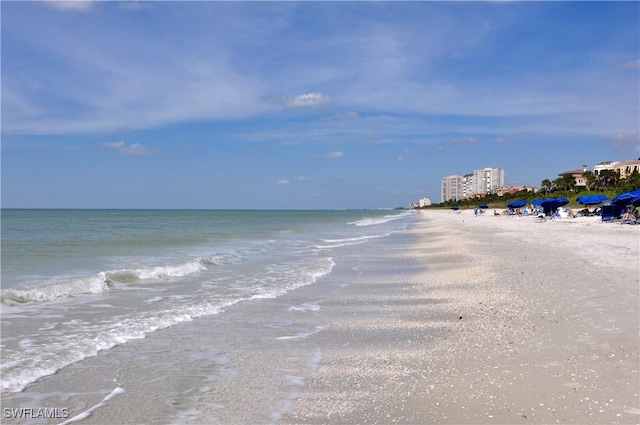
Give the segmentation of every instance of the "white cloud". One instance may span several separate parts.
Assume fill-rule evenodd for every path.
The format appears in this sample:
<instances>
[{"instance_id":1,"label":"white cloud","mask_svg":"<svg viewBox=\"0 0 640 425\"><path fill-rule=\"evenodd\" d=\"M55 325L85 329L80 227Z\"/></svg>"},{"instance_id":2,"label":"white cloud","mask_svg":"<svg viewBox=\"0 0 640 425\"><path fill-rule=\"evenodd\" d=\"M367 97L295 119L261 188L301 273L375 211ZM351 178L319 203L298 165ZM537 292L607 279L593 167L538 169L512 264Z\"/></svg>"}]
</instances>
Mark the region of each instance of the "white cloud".
<instances>
[{"instance_id":1,"label":"white cloud","mask_svg":"<svg viewBox=\"0 0 640 425\"><path fill-rule=\"evenodd\" d=\"M616 134L611 137L607 140L607 143L614 151L623 153L632 154L636 155L640 153L640 132L635 134Z\"/></svg>"},{"instance_id":2,"label":"white cloud","mask_svg":"<svg viewBox=\"0 0 640 425\"><path fill-rule=\"evenodd\" d=\"M83 12L93 10L95 6L95 1L81 0L60 1L56 0L46 0L45 4L53 8L60 10L79 11Z\"/></svg>"},{"instance_id":3,"label":"white cloud","mask_svg":"<svg viewBox=\"0 0 640 425\"><path fill-rule=\"evenodd\" d=\"M281 179L276 182L276 184L281 185L286 185L290 184L290 181L286 179Z\"/></svg>"},{"instance_id":4,"label":"white cloud","mask_svg":"<svg viewBox=\"0 0 640 425\"><path fill-rule=\"evenodd\" d=\"M331 99L327 96L321 93L311 92L313 93L302 94L292 99L287 100L285 103L287 107L294 108L304 108L317 106L329 103L331 102Z\"/></svg>"},{"instance_id":5,"label":"white cloud","mask_svg":"<svg viewBox=\"0 0 640 425\"><path fill-rule=\"evenodd\" d=\"M139 143L135 143L128 145L123 141L119 141L117 142L112 142L104 143L101 145L103 148L117 151L120 155L127 156L148 156L156 153L147 147Z\"/></svg>"},{"instance_id":6,"label":"white cloud","mask_svg":"<svg viewBox=\"0 0 640 425\"><path fill-rule=\"evenodd\" d=\"M310 180L313 178L306 176L299 176L298 175L297 180L301 181L305 181Z\"/></svg>"},{"instance_id":7,"label":"white cloud","mask_svg":"<svg viewBox=\"0 0 640 425\"><path fill-rule=\"evenodd\" d=\"M119 149L123 147L124 146L124 142L122 141L118 141L120 142L113 142L103 143L101 146L108 149Z\"/></svg>"},{"instance_id":8,"label":"white cloud","mask_svg":"<svg viewBox=\"0 0 640 425\"><path fill-rule=\"evenodd\" d=\"M328 159L334 159L343 157L344 155L342 151L332 151L334 152L330 152L324 155L323 158Z\"/></svg>"}]
</instances>

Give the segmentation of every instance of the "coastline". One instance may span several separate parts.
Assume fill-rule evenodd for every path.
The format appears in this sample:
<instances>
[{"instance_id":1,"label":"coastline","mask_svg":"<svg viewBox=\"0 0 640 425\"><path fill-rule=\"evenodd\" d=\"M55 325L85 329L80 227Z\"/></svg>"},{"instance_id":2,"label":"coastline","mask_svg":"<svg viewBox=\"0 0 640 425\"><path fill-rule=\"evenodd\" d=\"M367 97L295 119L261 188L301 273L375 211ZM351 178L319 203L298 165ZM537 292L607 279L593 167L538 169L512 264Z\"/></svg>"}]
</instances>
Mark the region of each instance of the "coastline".
<instances>
[{"instance_id":1,"label":"coastline","mask_svg":"<svg viewBox=\"0 0 640 425\"><path fill-rule=\"evenodd\" d=\"M358 278L323 301L320 316L325 330L308 338L322 350L322 360L281 422L287 424L416 423L636 423L640 422L639 328L639 227L578 219L538 222L532 217L473 216L473 212L424 211L412 232L419 240L414 246L390 245L383 256L370 258L358 267Z\"/></svg>"}]
</instances>

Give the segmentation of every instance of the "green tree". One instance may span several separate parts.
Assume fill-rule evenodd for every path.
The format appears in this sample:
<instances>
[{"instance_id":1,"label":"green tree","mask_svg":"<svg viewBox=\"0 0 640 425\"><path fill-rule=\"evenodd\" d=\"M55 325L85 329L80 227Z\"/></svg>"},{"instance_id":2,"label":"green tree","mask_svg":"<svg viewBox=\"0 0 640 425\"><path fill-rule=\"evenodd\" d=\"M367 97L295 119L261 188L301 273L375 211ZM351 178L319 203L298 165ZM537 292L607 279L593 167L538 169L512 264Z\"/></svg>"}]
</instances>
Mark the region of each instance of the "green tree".
<instances>
[{"instance_id":1,"label":"green tree","mask_svg":"<svg viewBox=\"0 0 640 425\"><path fill-rule=\"evenodd\" d=\"M605 190L609 189L611 190L616 189L619 183L620 177L615 171L611 170L601 170L597 177L597 185L600 190Z\"/></svg>"},{"instance_id":2,"label":"green tree","mask_svg":"<svg viewBox=\"0 0 640 425\"><path fill-rule=\"evenodd\" d=\"M640 189L640 174L638 171L634 171L623 179L619 179L618 185L617 189L621 192L628 192L633 190Z\"/></svg>"},{"instance_id":3,"label":"green tree","mask_svg":"<svg viewBox=\"0 0 640 425\"><path fill-rule=\"evenodd\" d=\"M574 191L576 186L576 182L574 177L570 174L563 174L552 182L556 190L565 190Z\"/></svg>"},{"instance_id":4,"label":"green tree","mask_svg":"<svg viewBox=\"0 0 640 425\"><path fill-rule=\"evenodd\" d=\"M583 177L585 181L586 189L589 191L593 190L597 188L597 180L596 176L593 172L589 171L585 171L583 174Z\"/></svg>"}]
</instances>

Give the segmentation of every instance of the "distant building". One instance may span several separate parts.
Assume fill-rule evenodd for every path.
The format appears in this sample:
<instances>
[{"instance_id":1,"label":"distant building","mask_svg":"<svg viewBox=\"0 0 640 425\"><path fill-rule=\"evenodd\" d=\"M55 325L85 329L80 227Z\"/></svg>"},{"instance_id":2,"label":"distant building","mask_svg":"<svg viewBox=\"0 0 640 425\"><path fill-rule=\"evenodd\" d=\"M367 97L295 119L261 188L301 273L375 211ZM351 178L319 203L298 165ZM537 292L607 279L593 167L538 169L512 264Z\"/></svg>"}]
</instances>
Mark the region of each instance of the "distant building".
<instances>
[{"instance_id":1,"label":"distant building","mask_svg":"<svg viewBox=\"0 0 640 425\"><path fill-rule=\"evenodd\" d=\"M441 202L445 202L451 200L456 201L462 199L463 195L463 176L457 175L451 175L443 178L441 185Z\"/></svg>"},{"instance_id":2,"label":"distant building","mask_svg":"<svg viewBox=\"0 0 640 425\"><path fill-rule=\"evenodd\" d=\"M506 194L513 194L521 191L534 192L534 193L538 191L538 188L531 186L518 186L508 185L510 186L505 186L497 188L492 192L499 196L503 196Z\"/></svg>"},{"instance_id":3,"label":"distant building","mask_svg":"<svg viewBox=\"0 0 640 425\"><path fill-rule=\"evenodd\" d=\"M484 195L488 193L493 193L498 188L504 186L504 170L501 168L494 168L489 167L481 169L474 170L473 173L467 174L463 176L463 196L466 198L470 198Z\"/></svg>"},{"instance_id":4,"label":"distant building","mask_svg":"<svg viewBox=\"0 0 640 425\"><path fill-rule=\"evenodd\" d=\"M504 170L501 168L485 168L483 169L474 171L475 193L482 194L491 193L498 188L504 186Z\"/></svg>"},{"instance_id":5,"label":"distant building","mask_svg":"<svg viewBox=\"0 0 640 425\"><path fill-rule=\"evenodd\" d=\"M597 176L604 170L609 170L613 171L621 178L625 178L634 172L640 172L640 159L636 160L622 161L605 161L598 164L594 167L593 173Z\"/></svg>"},{"instance_id":6,"label":"distant building","mask_svg":"<svg viewBox=\"0 0 640 425\"><path fill-rule=\"evenodd\" d=\"M418 203L418 206L421 208L426 206L430 206L432 203L430 198L428 197L424 197L426 198L421 198Z\"/></svg>"},{"instance_id":7,"label":"distant building","mask_svg":"<svg viewBox=\"0 0 640 425\"><path fill-rule=\"evenodd\" d=\"M463 198L465 198L471 196L476 193L475 192L475 184L474 175L475 174L471 173L470 174L466 174L463 176L462 185L462 190Z\"/></svg>"},{"instance_id":8,"label":"distant building","mask_svg":"<svg viewBox=\"0 0 640 425\"><path fill-rule=\"evenodd\" d=\"M454 175L446 177L442 180L442 185L441 202L445 202L449 200L457 200L482 196L488 193L493 193L499 188L504 186L504 170L501 168L495 168L487 167L462 176L458 175Z\"/></svg>"},{"instance_id":9,"label":"distant building","mask_svg":"<svg viewBox=\"0 0 640 425\"><path fill-rule=\"evenodd\" d=\"M582 169L578 169L569 171L566 171L559 174L559 176L571 175L575 180L576 187L585 187L587 186L586 181L584 174L587 170L587 166L585 164Z\"/></svg>"}]
</instances>

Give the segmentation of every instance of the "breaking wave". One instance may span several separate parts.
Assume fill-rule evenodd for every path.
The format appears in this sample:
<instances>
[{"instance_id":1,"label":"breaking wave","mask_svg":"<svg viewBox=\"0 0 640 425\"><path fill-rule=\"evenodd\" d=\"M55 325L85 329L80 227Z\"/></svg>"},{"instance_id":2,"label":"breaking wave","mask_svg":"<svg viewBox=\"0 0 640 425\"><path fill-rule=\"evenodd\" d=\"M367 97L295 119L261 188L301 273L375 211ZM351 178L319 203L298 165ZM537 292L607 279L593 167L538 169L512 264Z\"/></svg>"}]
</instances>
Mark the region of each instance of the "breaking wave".
<instances>
[{"instance_id":1,"label":"breaking wave","mask_svg":"<svg viewBox=\"0 0 640 425\"><path fill-rule=\"evenodd\" d=\"M227 262L228 258L221 256L212 256L214 257L199 258L195 260L183 263L99 272L95 275L78 277L63 278L56 282L47 282L25 287L4 289L0 291L0 302L5 305L13 306L26 304L50 302L61 298L72 297L102 293L111 290L119 284L125 284L136 283L158 279L181 277L201 272L213 266Z\"/></svg>"}]
</instances>

